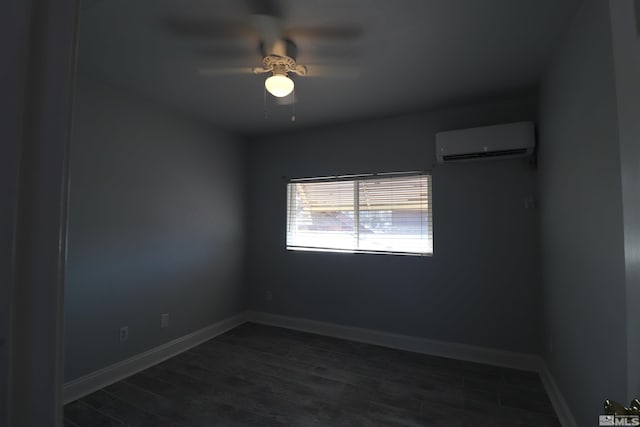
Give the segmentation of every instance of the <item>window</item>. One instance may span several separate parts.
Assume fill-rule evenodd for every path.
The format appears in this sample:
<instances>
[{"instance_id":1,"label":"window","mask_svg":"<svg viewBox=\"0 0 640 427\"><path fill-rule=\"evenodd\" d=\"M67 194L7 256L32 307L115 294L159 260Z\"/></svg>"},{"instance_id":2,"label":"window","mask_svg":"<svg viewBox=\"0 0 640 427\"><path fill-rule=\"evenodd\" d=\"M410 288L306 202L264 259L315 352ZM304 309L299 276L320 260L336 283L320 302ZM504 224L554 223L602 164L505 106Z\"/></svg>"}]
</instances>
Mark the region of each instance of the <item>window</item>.
<instances>
[{"instance_id":1,"label":"window","mask_svg":"<svg viewBox=\"0 0 640 427\"><path fill-rule=\"evenodd\" d=\"M328 178L292 180L288 185L287 220L287 249L342 252L387 253L413 255L429 255L433 253L431 194L431 175L415 174L408 175L390 174Z\"/></svg>"}]
</instances>

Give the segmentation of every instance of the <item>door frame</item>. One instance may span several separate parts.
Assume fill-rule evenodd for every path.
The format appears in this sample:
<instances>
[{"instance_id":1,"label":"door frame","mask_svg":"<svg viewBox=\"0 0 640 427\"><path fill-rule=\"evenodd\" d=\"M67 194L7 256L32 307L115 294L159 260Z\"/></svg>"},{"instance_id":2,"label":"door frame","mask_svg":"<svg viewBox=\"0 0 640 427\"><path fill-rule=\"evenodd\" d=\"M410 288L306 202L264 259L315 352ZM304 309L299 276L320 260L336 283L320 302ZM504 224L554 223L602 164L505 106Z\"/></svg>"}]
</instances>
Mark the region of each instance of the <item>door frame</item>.
<instances>
[{"instance_id":1,"label":"door frame","mask_svg":"<svg viewBox=\"0 0 640 427\"><path fill-rule=\"evenodd\" d=\"M7 185L0 210L2 264L0 268L0 279L4 285L0 289L0 381L0 424L11 426L62 426L64 276L66 257L67 198L72 92L73 86L79 0L10 0L8 11L2 16L1 31L5 61L1 73L0 86L4 95L0 100L0 129L3 139L0 149L2 183Z\"/></svg>"}]
</instances>

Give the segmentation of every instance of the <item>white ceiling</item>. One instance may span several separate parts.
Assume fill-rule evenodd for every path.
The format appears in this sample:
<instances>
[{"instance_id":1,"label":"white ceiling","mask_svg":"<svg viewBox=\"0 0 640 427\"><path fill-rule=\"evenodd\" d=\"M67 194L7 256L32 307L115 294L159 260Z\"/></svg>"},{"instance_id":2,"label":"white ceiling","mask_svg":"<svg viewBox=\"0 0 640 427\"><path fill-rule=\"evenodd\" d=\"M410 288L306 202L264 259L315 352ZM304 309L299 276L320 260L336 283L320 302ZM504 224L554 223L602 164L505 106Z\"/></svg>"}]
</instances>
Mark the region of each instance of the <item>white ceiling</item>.
<instances>
[{"instance_id":1,"label":"white ceiling","mask_svg":"<svg viewBox=\"0 0 640 427\"><path fill-rule=\"evenodd\" d=\"M296 78L296 126L313 126L395 114L514 94L534 89L557 40L581 0L282 0L284 27L328 28L344 26L361 29L359 36L341 41L298 36L298 63L325 63L357 65L361 72L358 79ZM78 65L79 72L206 120L222 128L241 133L258 133L291 127L291 106L277 106L268 98L268 119L263 118L264 76L248 75L205 77L197 73L196 66L204 60L222 65L261 66L257 37L222 37L195 39L181 36L170 30L166 23L172 19L210 21L213 28L223 22L247 22L247 4L239 0L85 0L81 11Z\"/></svg>"}]
</instances>

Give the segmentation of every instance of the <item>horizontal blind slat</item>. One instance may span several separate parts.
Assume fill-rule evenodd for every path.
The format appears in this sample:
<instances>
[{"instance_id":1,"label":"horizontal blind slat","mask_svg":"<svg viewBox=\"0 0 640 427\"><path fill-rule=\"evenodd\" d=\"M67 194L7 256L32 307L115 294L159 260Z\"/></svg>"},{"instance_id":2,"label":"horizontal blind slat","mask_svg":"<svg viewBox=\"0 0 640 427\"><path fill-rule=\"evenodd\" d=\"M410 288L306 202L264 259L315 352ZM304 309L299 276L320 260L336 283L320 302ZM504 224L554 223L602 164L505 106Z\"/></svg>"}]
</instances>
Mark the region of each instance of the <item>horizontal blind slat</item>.
<instances>
[{"instance_id":1,"label":"horizontal blind slat","mask_svg":"<svg viewBox=\"0 0 640 427\"><path fill-rule=\"evenodd\" d=\"M428 254L432 252L431 176L422 174L414 176L394 176L334 181L309 181L288 183L287 232L287 247L326 250L396 253Z\"/></svg>"}]
</instances>

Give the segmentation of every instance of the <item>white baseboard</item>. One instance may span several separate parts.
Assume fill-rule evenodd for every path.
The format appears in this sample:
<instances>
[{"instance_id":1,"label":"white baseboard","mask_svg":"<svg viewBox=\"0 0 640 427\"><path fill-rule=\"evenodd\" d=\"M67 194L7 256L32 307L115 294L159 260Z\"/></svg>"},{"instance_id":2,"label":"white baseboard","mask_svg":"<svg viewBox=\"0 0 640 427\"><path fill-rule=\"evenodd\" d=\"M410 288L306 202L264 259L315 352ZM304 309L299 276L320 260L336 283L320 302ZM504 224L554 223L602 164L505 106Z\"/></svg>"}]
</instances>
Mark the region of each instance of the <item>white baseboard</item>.
<instances>
[{"instance_id":1,"label":"white baseboard","mask_svg":"<svg viewBox=\"0 0 640 427\"><path fill-rule=\"evenodd\" d=\"M536 355L514 352L398 334L291 317L262 312L243 312L157 347L64 384L63 395L64 403L68 403L170 358L217 336L248 321L297 330L420 353L528 371L538 372L559 419L562 427L577 427L577 423L551 373L542 359Z\"/></svg>"},{"instance_id":2,"label":"white baseboard","mask_svg":"<svg viewBox=\"0 0 640 427\"><path fill-rule=\"evenodd\" d=\"M63 391L63 402L68 403L100 389L150 367L185 351L217 336L246 322L250 316L247 311L234 316L224 319L209 326L154 348L137 355L64 384Z\"/></svg>"},{"instance_id":3,"label":"white baseboard","mask_svg":"<svg viewBox=\"0 0 640 427\"><path fill-rule=\"evenodd\" d=\"M461 360L529 371L539 371L540 358L534 355L456 343L446 342L411 336L322 322L299 318L288 317L262 312L250 312L249 317L253 322L303 331L398 349Z\"/></svg>"},{"instance_id":4,"label":"white baseboard","mask_svg":"<svg viewBox=\"0 0 640 427\"><path fill-rule=\"evenodd\" d=\"M563 427L577 427L578 425L567 403L554 378L544 361L541 358L540 368L539 372L544 386L555 410L560 422Z\"/></svg>"}]
</instances>

